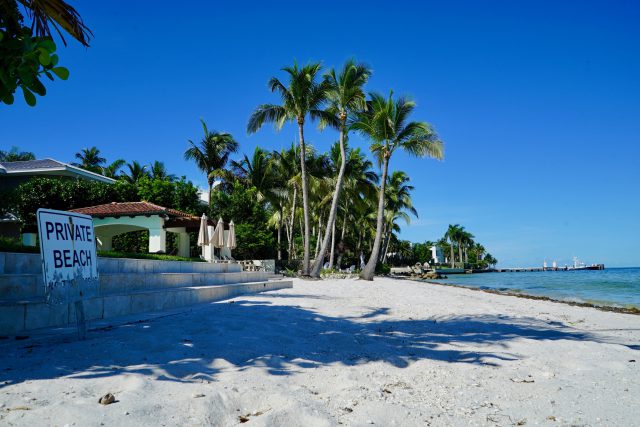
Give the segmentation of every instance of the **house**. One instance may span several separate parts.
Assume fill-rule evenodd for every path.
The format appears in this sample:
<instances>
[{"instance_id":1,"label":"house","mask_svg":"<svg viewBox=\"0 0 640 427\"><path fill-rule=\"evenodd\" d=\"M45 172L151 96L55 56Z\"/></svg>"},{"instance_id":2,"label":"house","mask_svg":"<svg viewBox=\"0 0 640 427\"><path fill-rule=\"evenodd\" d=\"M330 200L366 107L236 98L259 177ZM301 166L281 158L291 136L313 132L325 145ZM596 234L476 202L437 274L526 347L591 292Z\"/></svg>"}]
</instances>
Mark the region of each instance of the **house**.
<instances>
[{"instance_id":1,"label":"house","mask_svg":"<svg viewBox=\"0 0 640 427\"><path fill-rule=\"evenodd\" d=\"M149 230L149 253L166 253L166 232L176 233L178 237L178 256L190 257L190 246L189 231L196 232L200 229L201 218L190 214L144 201L140 202L126 202L118 203L114 202L106 204L75 209L71 211L88 215L93 218L98 250L111 250L113 237L130 231ZM211 221L209 225L216 225Z\"/></svg>"},{"instance_id":2,"label":"house","mask_svg":"<svg viewBox=\"0 0 640 427\"><path fill-rule=\"evenodd\" d=\"M439 247L434 245L430 247L431 255L431 260L433 264L441 264L445 263L445 258L443 254L442 249Z\"/></svg>"}]
</instances>

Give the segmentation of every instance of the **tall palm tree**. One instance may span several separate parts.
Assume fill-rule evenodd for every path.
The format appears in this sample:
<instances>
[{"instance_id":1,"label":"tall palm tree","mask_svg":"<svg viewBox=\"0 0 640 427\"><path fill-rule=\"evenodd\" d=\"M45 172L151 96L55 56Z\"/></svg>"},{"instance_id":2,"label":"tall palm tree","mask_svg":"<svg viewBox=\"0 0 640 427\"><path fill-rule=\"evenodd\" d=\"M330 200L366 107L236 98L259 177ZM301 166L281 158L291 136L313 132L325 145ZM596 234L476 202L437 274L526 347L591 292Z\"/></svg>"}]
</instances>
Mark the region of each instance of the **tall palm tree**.
<instances>
[{"instance_id":1,"label":"tall palm tree","mask_svg":"<svg viewBox=\"0 0 640 427\"><path fill-rule=\"evenodd\" d=\"M106 163L106 159L100 156L100 150L94 146L90 148L84 148L79 152L75 154L75 158L80 161L72 164L74 165L83 168L83 169L98 173L102 172L104 164Z\"/></svg>"},{"instance_id":2,"label":"tall palm tree","mask_svg":"<svg viewBox=\"0 0 640 427\"><path fill-rule=\"evenodd\" d=\"M126 163L127 162L123 159L117 159L105 167L102 168L102 174L107 177L116 179L119 175L119 171Z\"/></svg>"},{"instance_id":3,"label":"tall palm tree","mask_svg":"<svg viewBox=\"0 0 640 427\"><path fill-rule=\"evenodd\" d=\"M163 162L155 160L152 164L149 165L149 174L152 179L165 180L171 182L175 181L176 177L175 175L169 174Z\"/></svg>"},{"instance_id":4,"label":"tall palm tree","mask_svg":"<svg viewBox=\"0 0 640 427\"><path fill-rule=\"evenodd\" d=\"M326 100L328 84L324 81L318 84L317 77L321 69L321 63L311 63L301 67L295 62L292 67L286 67L282 69L288 74L289 82L286 86L276 77L271 78L268 85L271 92L277 92L281 99L281 105L271 104L263 104L257 107L250 117L247 127L249 133L256 133L266 122L274 123L277 130L281 129L285 122L296 122L298 126L300 154L304 219L304 256L302 274L309 275L310 249L310 232L308 182L305 157L306 153L304 133L304 126L307 116L313 120L321 119L328 123L334 123L334 119L331 115L324 112L322 108Z\"/></svg>"},{"instance_id":5,"label":"tall palm tree","mask_svg":"<svg viewBox=\"0 0 640 427\"><path fill-rule=\"evenodd\" d=\"M357 63L353 60L348 60L338 74L332 68L325 76L325 81L327 85L327 96L328 106L326 111L334 117L333 122L322 124L333 125L337 123L339 132L340 163L327 222L325 235L311 272L311 277L319 277L321 269L330 239L335 240L332 232L335 227L336 216L338 207L338 202L342 188L347 160L345 142L348 132L347 120L351 116L365 108L365 94L363 88L371 73L367 65Z\"/></svg>"},{"instance_id":6,"label":"tall palm tree","mask_svg":"<svg viewBox=\"0 0 640 427\"><path fill-rule=\"evenodd\" d=\"M128 172L122 173L121 178L130 183L133 184L137 183L141 179L150 175L147 169L147 165L141 165L138 161L134 161L126 164Z\"/></svg>"},{"instance_id":7,"label":"tall palm tree","mask_svg":"<svg viewBox=\"0 0 640 427\"><path fill-rule=\"evenodd\" d=\"M199 169L206 174L209 190L209 206L211 206L212 195L211 194L216 177L226 177L227 173L224 169L229 159L231 154L237 152L239 145L237 141L228 133L209 131L205 122L201 120L204 136L198 145L189 139L190 148L185 151L184 156L185 160L193 160Z\"/></svg>"},{"instance_id":8,"label":"tall palm tree","mask_svg":"<svg viewBox=\"0 0 640 427\"><path fill-rule=\"evenodd\" d=\"M367 110L358 114L358 119L353 123L352 128L360 132L371 140L370 149L377 158L378 162L382 169L382 173L379 194L375 239L370 257L360 277L366 280L372 280L377 265L383 228L385 195L385 186L387 179L389 162L394 152L399 148L416 157L429 157L442 160L444 153L443 144L431 126L425 122L408 121L409 116L415 107L415 103L405 98L393 99L392 92L387 99L380 94L372 93L368 105Z\"/></svg>"},{"instance_id":9,"label":"tall palm tree","mask_svg":"<svg viewBox=\"0 0 640 427\"><path fill-rule=\"evenodd\" d=\"M0 149L0 162L9 162L22 161L35 160L35 154L31 152L22 151L21 152L17 146L12 146L10 150L6 151Z\"/></svg>"}]
</instances>

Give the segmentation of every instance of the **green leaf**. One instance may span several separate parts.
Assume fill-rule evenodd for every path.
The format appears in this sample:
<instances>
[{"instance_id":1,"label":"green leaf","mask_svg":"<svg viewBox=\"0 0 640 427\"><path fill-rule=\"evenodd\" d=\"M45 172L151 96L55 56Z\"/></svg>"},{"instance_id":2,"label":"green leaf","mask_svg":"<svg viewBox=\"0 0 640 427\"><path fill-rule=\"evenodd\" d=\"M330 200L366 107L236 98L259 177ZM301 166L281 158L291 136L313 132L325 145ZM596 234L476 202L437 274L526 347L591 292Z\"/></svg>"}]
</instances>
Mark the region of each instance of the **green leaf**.
<instances>
[{"instance_id":1,"label":"green leaf","mask_svg":"<svg viewBox=\"0 0 640 427\"><path fill-rule=\"evenodd\" d=\"M40 53L39 57L39 61L41 65L46 66L50 64L51 62L51 58L48 52L41 50Z\"/></svg>"},{"instance_id":2,"label":"green leaf","mask_svg":"<svg viewBox=\"0 0 640 427\"><path fill-rule=\"evenodd\" d=\"M58 63L59 58L58 55L54 54L52 55L51 56L51 62L52 66L56 66Z\"/></svg>"},{"instance_id":3,"label":"green leaf","mask_svg":"<svg viewBox=\"0 0 640 427\"><path fill-rule=\"evenodd\" d=\"M6 104L10 105L13 104L14 100L14 98L13 94L9 93L5 95L4 95L1 100Z\"/></svg>"},{"instance_id":4,"label":"green leaf","mask_svg":"<svg viewBox=\"0 0 640 427\"><path fill-rule=\"evenodd\" d=\"M29 85L29 89L41 96L44 96L46 93L46 89L43 84L42 84L38 78L35 78L32 83L33 84Z\"/></svg>"},{"instance_id":5,"label":"green leaf","mask_svg":"<svg viewBox=\"0 0 640 427\"><path fill-rule=\"evenodd\" d=\"M47 39L40 41L39 46L43 48L50 53L52 53L56 51L56 47L55 43L51 40Z\"/></svg>"},{"instance_id":6,"label":"green leaf","mask_svg":"<svg viewBox=\"0 0 640 427\"><path fill-rule=\"evenodd\" d=\"M28 89L24 87L22 87L23 92L25 100L28 105L32 107L36 105L36 98L34 94Z\"/></svg>"},{"instance_id":7,"label":"green leaf","mask_svg":"<svg viewBox=\"0 0 640 427\"><path fill-rule=\"evenodd\" d=\"M60 79L65 80L69 77L69 70L63 67L55 67L57 68L52 68L51 71L57 75Z\"/></svg>"}]
</instances>

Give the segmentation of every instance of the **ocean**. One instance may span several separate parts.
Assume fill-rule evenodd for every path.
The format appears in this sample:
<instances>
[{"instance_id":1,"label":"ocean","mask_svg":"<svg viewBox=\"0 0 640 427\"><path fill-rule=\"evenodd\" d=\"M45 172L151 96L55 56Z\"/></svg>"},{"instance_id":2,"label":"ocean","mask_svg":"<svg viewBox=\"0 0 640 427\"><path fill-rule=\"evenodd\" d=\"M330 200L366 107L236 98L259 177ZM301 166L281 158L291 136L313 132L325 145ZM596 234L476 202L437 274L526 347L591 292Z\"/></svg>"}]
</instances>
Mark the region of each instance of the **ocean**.
<instances>
[{"instance_id":1,"label":"ocean","mask_svg":"<svg viewBox=\"0 0 640 427\"><path fill-rule=\"evenodd\" d=\"M640 308L640 268L608 268L604 270L562 271L462 274L449 275L448 279L434 280L430 281L446 284L453 284L473 288L487 289L547 297L554 299L566 301L585 302L611 306Z\"/></svg>"}]
</instances>

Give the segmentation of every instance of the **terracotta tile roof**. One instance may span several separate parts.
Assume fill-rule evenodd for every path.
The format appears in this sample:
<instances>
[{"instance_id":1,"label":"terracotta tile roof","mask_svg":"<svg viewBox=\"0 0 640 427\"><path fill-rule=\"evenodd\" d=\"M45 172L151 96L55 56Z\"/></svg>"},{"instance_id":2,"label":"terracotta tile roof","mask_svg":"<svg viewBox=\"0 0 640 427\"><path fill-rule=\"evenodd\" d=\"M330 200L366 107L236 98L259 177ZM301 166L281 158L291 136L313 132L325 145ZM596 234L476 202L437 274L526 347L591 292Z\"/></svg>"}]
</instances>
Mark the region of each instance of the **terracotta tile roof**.
<instances>
[{"instance_id":1,"label":"terracotta tile roof","mask_svg":"<svg viewBox=\"0 0 640 427\"><path fill-rule=\"evenodd\" d=\"M140 202L126 202L118 203L114 202L107 204L81 208L70 210L74 212L85 214L100 218L105 217L129 216L152 215L165 215L171 218L182 218L192 220L199 220L198 216L193 215L173 209L157 205L146 201Z\"/></svg>"}]
</instances>

